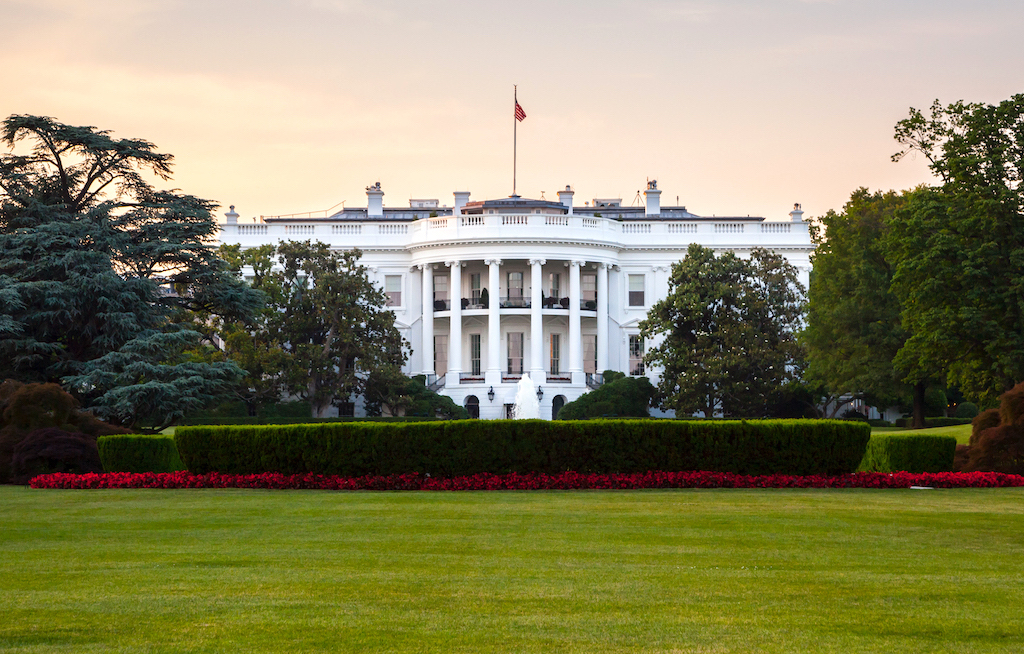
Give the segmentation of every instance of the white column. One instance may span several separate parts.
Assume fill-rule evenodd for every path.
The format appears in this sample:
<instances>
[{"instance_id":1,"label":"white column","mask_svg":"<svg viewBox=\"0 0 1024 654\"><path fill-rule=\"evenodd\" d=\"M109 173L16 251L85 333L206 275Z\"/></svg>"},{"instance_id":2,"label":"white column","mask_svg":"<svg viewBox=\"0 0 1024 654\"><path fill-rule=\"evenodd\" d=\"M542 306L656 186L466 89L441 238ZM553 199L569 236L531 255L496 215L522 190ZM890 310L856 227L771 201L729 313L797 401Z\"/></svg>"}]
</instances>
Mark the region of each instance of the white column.
<instances>
[{"instance_id":1,"label":"white column","mask_svg":"<svg viewBox=\"0 0 1024 654\"><path fill-rule=\"evenodd\" d=\"M492 385L500 383L500 373L502 369L501 360L501 353L500 304L500 266L502 262L500 259L491 259L484 261L488 266L489 279L488 284L488 347L487 370L485 380L487 384Z\"/></svg>"},{"instance_id":2,"label":"white column","mask_svg":"<svg viewBox=\"0 0 1024 654\"><path fill-rule=\"evenodd\" d=\"M597 278L597 357L597 373L601 373L608 368L608 297L609 265L603 263L598 265Z\"/></svg>"},{"instance_id":3,"label":"white column","mask_svg":"<svg viewBox=\"0 0 1024 654\"><path fill-rule=\"evenodd\" d=\"M449 292L451 299L449 340L449 353L448 370L453 376L450 382L458 383L459 375L462 371L462 314L461 301L462 297L461 272L461 261L451 261L447 262L450 267L450 281Z\"/></svg>"},{"instance_id":4,"label":"white column","mask_svg":"<svg viewBox=\"0 0 1024 654\"><path fill-rule=\"evenodd\" d=\"M581 287L580 268L586 263L582 261L570 261L569 267L569 370L574 384L581 384L585 382L582 358L581 305Z\"/></svg>"},{"instance_id":5,"label":"white column","mask_svg":"<svg viewBox=\"0 0 1024 654\"><path fill-rule=\"evenodd\" d=\"M543 358L543 327L542 304L542 266L547 262L542 259L532 259L528 261L531 266L531 345L530 376L536 385L546 382L545 369Z\"/></svg>"},{"instance_id":6,"label":"white column","mask_svg":"<svg viewBox=\"0 0 1024 654\"><path fill-rule=\"evenodd\" d=\"M422 272L422 337L421 354L423 358L422 365L422 373L426 375L434 375L434 349L433 284L432 265L428 263L419 266Z\"/></svg>"}]
</instances>

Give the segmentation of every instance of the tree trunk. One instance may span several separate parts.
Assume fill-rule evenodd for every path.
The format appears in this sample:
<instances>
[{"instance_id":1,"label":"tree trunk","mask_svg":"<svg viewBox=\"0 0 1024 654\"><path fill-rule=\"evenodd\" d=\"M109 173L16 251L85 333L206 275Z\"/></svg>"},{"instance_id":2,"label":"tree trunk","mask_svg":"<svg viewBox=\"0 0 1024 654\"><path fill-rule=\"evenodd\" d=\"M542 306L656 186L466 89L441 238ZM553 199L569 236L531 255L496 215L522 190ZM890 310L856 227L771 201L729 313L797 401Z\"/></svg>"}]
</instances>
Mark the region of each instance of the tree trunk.
<instances>
[{"instance_id":1,"label":"tree trunk","mask_svg":"<svg viewBox=\"0 0 1024 654\"><path fill-rule=\"evenodd\" d=\"M912 429L921 429L925 427L925 393L926 387L925 382L921 381L914 385L913 392L913 416Z\"/></svg>"}]
</instances>

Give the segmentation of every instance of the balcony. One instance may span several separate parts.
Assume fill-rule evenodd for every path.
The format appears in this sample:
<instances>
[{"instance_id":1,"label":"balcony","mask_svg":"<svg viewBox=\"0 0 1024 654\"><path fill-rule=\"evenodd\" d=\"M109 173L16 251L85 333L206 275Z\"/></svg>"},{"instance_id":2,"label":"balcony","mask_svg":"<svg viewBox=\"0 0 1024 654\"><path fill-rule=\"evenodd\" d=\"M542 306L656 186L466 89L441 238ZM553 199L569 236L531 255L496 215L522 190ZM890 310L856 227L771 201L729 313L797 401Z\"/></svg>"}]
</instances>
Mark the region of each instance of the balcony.
<instances>
[{"instance_id":1,"label":"balcony","mask_svg":"<svg viewBox=\"0 0 1024 654\"><path fill-rule=\"evenodd\" d=\"M531 308L531 300L529 297L521 296L509 296L500 298L499 308Z\"/></svg>"},{"instance_id":2,"label":"balcony","mask_svg":"<svg viewBox=\"0 0 1024 654\"><path fill-rule=\"evenodd\" d=\"M433 310L438 312L443 311L449 311L451 308L451 301L447 299L435 299L433 303Z\"/></svg>"}]
</instances>

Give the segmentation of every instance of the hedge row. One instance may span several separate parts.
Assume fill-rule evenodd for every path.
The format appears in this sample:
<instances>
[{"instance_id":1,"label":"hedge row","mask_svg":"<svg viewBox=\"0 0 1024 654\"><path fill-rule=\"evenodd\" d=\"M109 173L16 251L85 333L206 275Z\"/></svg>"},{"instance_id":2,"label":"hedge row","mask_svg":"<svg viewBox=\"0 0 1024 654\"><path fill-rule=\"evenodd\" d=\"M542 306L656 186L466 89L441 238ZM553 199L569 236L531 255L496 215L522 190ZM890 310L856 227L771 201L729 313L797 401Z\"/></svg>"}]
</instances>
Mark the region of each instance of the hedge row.
<instances>
[{"instance_id":1,"label":"hedge row","mask_svg":"<svg viewBox=\"0 0 1024 654\"><path fill-rule=\"evenodd\" d=\"M908 433L885 433L872 435L865 452L864 458L859 468L864 471L885 472L903 471L912 473L935 472L944 472L953 470L955 449L957 444L956 437Z\"/></svg>"},{"instance_id":2,"label":"hedge row","mask_svg":"<svg viewBox=\"0 0 1024 654\"><path fill-rule=\"evenodd\" d=\"M537 420L505 421L466 420L416 423L344 423L262 426L178 427L175 437L181 456L191 473L253 474L267 472L356 476L419 473L448 477L488 473L556 473L573 470L585 473L628 473L655 470L703 470L750 474L834 475L854 471L862 459L871 431L864 423L820 420L714 421L632 420L550 421Z\"/></svg>"},{"instance_id":3,"label":"hedge row","mask_svg":"<svg viewBox=\"0 0 1024 654\"><path fill-rule=\"evenodd\" d=\"M972 423L972 418L940 417L927 417L925 420L925 428L932 428L954 426ZM893 424L895 427L906 428L911 427L913 420L912 418L900 418L895 420Z\"/></svg>"},{"instance_id":4,"label":"hedge row","mask_svg":"<svg viewBox=\"0 0 1024 654\"><path fill-rule=\"evenodd\" d=\"M172 472L185 470L186 467L179 456L174 437L167 435L120 434L100 437L97 441L100 457L104 470L108 472L131 472L135 473L152 472Z\"/></svg>"},{"instance_id":5,"label":"hedge row","mask_svg":"<svg viewBox=\"0 0 1024 654\"><path fill-rule=\"evenodd\" d=\"M336 417L324 418L265 416L246 416L244 417L212 417L190 418L183 421L182 425L278 425L332 423L343 422L413 422L434 421L438 418L412 416L390 417Z\"/></svg>"}]
</instances>

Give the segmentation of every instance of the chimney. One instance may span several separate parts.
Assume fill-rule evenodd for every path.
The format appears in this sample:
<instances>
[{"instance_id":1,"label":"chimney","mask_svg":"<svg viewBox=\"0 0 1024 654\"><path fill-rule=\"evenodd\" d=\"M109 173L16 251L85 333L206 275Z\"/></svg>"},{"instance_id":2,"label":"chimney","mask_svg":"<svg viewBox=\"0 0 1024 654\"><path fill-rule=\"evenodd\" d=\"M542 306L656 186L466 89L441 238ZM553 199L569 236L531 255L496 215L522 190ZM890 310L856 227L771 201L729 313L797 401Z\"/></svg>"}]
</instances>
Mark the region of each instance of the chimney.
<instances>
[{"instance_id":1,"label":"chimney","mask_svg":"<svg viewBox=\"0 0 1024 654\"><path fill-rule=\"evenodd\" d=\"M791 211L789 215L790 215L792 222L803 222L803 213L800 203L795 203L793 211Z\"/></svg>"},{"instance_id":2,"label":"chimney","mask_svg":"<svg viewBox=\"0 0 1024 654\"><path fill-rule=\"evenodd\" d=\"M469 202L470 192L466 191L457 191L453 193L455 199L454 204L453 215L462 215L462 208Z\"/></svg>"},{"instance_id":3,"label":"chimney","mask_svg":"<svg viewBox=\"0 0 1024 654\"><path fill-rule=\"evenodd\" d=\"M366 187L367 203L367 216L371 218L383 218L383 210L382 199L384 194L381 188L380 182L377 182L370 186Z\"/></svg>"},{"instance_id":4,"label":"chimney","mask_svg":"<svg viewBox=\"0 0 1024 654\"><path fill-rule=\"evenodd\" d=\"M557 193L559 200L567 209L567 215L573 215L573 198L574 192L568 184L563 191L558 191Z\"/></svg>"},{"instance_id":5,"label":"chimney","mask_svg":"<svg viewBox=\"0 0 1024 654\"><path fill-rule=\"evenodd\" d=\"M235 210L235 206L231 205L229 208L229 212L225 212L226 222L228 224L237 224L239 215Z\"/></svg>"},{"instance_id":6,"label":"chimney","mask_svg":"<svg viewBox=\"0 0 1024 654\"><path fill-rule=\"evenodd\" d=\"M644 192L646 200L646 210L645 215L650 216L660 215L660 198L661 190L657 190L657 184L656 180L648 180L647 184L647 188Z\"/></svg>"}]
</instances>

